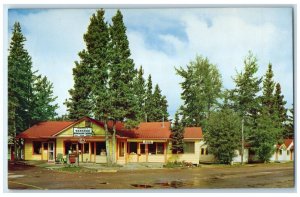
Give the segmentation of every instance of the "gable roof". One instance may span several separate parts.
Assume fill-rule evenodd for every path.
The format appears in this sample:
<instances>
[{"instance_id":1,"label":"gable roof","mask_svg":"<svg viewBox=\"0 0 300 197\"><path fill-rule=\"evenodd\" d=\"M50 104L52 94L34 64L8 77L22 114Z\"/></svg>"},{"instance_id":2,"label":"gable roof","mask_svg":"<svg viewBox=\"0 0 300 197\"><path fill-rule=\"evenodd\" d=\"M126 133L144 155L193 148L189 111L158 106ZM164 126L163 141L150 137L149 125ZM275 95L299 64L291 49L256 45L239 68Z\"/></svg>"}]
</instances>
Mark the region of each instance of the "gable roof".
<instances>
[{"instance_id":1,"label":"gable roof","mask_svg":"<svg viewBox=\"0 0 300 197\"><path fill-rule=\"evenodd\" d=\"M202 129L201 127L186 127L184 130L184 138L187 139L196 139L203 138Z\"/></svg>"},{"instance_id":2,"label":"gable roof","mask_svg":"<svg viewBox=\"0 0 300 197\"><path fill-rule=\"evenodd\" d=\"M71 125L75 122L71 121L49 121L45 122L41 122L29 128L23 132L18 135L17 138L50 138L57 133L70 125Z\"/></svg>"}]
</instances>

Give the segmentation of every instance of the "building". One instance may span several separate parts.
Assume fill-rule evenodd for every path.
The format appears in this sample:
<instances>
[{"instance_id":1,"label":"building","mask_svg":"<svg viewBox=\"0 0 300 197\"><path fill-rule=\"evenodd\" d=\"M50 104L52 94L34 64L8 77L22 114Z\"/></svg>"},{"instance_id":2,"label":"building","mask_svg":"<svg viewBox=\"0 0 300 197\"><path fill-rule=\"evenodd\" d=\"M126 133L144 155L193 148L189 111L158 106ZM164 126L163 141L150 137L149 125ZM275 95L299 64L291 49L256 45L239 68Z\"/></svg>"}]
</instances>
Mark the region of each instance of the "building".
<instances>
[{"instance_id":1,"label":"building","mask_svg":"<svg viewBox=\"0 0 300 197\"><path fill-rule=\"evenodd\" d=\"M107 163L106 150L108 147L110 153L118 164L124 164L134 162L160 162L165 163L169 161L184 161L198 164L200 159L200 145L203 140L201 127L193 127L185 128L184 141L184 153L180 154L172 154L171 147L170 131L171 122L147 122L141 123L134 129L126 129L121 121L116 123L116 153L112 153L112 137L110 133L108 135L109 139L106 147L104 123L88 117L84 117L77 121L50 121L38 123L20 134L16 137L24 140L24 160L44 160L50 162L55 162L61 155L64 159L70 153L74 152L79 154L79 162ZM108 122L108 129L112 130L112 122Z\"/></svg>"},{"instance_id":2,"label":"building","mask_svg":"<svg viewBox=\"0 0 300 197\"><path fill-rule=\"evenodd\" d=\"M278 144L276 145L276 149L270 160L270 161L277 162L293 161L294 159L294 143L293 139L284 139L282 144Z\"/></svg>"}]
</instances>

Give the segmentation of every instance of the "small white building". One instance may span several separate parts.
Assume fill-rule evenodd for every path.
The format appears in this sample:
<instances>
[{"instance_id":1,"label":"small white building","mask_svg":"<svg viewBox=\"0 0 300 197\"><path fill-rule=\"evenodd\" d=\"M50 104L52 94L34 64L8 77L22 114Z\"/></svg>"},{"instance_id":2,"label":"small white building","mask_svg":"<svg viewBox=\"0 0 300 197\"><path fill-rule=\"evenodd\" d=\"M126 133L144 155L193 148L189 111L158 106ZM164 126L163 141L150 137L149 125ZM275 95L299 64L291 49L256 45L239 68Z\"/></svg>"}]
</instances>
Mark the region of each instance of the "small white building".
<instances>
[{"instance_id":1,"label":"small white building","mask_svg":"<svg viewBox=\"0 0 300 197\"><path fill-rule=\"evenodd\" d=\"M281 144L276 145L276 149L270 160L270 161L277 162L293 161L294 159L294 144L293 139L284 139L284 142Z\"/></svg>"}]
</instances>

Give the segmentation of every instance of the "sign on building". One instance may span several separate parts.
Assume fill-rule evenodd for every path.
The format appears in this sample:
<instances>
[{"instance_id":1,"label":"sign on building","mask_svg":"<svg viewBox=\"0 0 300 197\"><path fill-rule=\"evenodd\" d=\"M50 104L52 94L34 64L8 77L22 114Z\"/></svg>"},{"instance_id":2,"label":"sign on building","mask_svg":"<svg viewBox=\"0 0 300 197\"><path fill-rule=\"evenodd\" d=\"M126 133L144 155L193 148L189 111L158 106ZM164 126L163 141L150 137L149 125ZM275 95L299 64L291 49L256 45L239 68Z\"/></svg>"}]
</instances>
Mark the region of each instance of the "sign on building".
<instances>
[{"instance_id":1,"label":"sign on building","mask_svg":"<svg viewBox=\"0 0 300 197\"><path fill-rule=\"evenodd\" d=\"M143 140L143 144L153 144L153 141L151 140Z\"/></svg>"},{"instance_id":2,"label":"sign on building","mask_svg":"<svg viewBox=\"0 0 300 197\"><path fill-rule=\"evenodd\" d=\"M92 128L88 128L86 127L84 128L73 128L73 135L76 136L92 136Z\"/></svg>"}]
</instances>

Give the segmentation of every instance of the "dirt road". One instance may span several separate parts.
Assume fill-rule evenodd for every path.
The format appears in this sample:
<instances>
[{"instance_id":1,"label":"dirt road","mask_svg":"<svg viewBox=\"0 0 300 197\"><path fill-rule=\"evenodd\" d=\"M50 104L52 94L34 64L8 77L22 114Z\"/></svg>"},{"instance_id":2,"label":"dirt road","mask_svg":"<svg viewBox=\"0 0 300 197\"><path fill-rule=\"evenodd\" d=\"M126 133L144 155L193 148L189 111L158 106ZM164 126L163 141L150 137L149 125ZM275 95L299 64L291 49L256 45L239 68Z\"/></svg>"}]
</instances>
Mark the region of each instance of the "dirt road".
<instances>
[{"instance_id":1,"label":"dirt road","mask_svg":"<svg viewBox=\"0 0 300 197\"><path fill-rule=\"evenodd\" d=\"M39 167L29 166L13 166L9 165L8 180L8 185L9 189L62 189L151 189L198 189L221 188L290 188L294 187L294 168L293 163L287 163L285 164L261 164L241 166L226 167L222 166L204 166L199 168L177 169L159 169L139 170L112 172L63 172Z\"/></svg>"}]
</instances>

